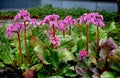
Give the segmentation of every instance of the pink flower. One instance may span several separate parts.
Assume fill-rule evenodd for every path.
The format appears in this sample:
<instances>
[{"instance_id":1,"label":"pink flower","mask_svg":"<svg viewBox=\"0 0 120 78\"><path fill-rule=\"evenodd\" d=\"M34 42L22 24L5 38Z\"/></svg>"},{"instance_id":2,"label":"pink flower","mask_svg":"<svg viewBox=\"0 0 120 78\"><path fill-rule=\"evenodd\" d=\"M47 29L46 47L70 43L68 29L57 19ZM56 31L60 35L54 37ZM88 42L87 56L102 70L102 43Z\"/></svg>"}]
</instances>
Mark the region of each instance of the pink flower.
<instances>
[{"instance_id":1,"label":"pink flower","mask_svg":"<svg viewBox=\"0 0 120 78\"><path fill-rule=\"evenodd\" d=\"M30 16L30 15L28 11L23 9L23 11L22 9L19 13L23 16Z\"/></svg>"},{"instance_id":2,"label":"pink flower","mask_svg":"<svg viewBox=\"0 0 120 78\"><path fill-rule=\"evenodd\" d=\"M76 20L71 17L73 16L67 16L67 18L66 16L64 20L66 24L70 26L75 25L76 25Z\"/></svg>"},{"instance_id":3,"label":"pink flower","mask_svg":"<svg viewBox=\"0 0 120 78\"><path fill-rule=\"evenodd\" d=\"M47 32L49 36L49 37L53 35L53 30L48 30L48 32Z\"/></svg>"},{"instance_id":4,"label":"pink flower","mask_svg":"<svg viewBox=\"0 0 120 78\"><path fill-rule=\"evenodd\" d=\"M20 13L16 13L18 14L14 17L14 21L19 21L17 20L21 19L21 17L22 17Z\"/></svg>"},{"instance_id":5,"label":"pink flower","mask_svg":"<svg viewBox=\"0 0 120 78\"><path fill-rule=\"evenodd\" d=\"M29 21L30 23L31 19L30 16L24 16L23 19L23 21Z\"/></svg>"},{"instance_id":6,"label":"pink flower","mask_svg":"<svg viewBox=\"0 0 120 78\"><path fill-rule=\"evenodd\" d=\"M57 22L53 21L50 21L49 24L50 28L52 28L54 27L52 26L57 27Z\"/></svg>"},{"instance_id":7,"label":"pink flower","mask_svg":"<svg viewBox=\"0 0 120 78\"><path fill-rule=\"evenodd\" d=\"M55 35L52 39L52 45L56 47L60 46L60 38L59 37Z\"/></svg>"},{"instance_id":8,"label":"pink flower","mask_svg":"<svg viewBox=\"0 0 120 78\"><path fill-rule=\"evenodd\" d=\"M49 24L50 28L52 28L54 27L52 26L57 27L57 23L59 16L55 14L51 14L53 15L48 15L43 19L43 23L45 23Z\"/></svg>"},{"instance_id":9,"label":"pink flower","mask_svg":"<svg viewBox=\"0 0 120 78\"><path fill-rule=\"evenodd\" d=\"M87 57L88 56L88 52L85 50L80 50L79 52L79 56L78 60L80 60L81 62L82 59Z\"/></svg>"},{"instance_id":10,"label":"pink flower","mask_svg":"<svg viewBox=\"0 0 120 78\"><path fill-rule=\"evenodd\" d=\"M72 20L74 26L75 25L77 24L77 20L75 19Z\"/></svg>"},{"instance_id":11,"label":"pink flower","mask_svg":"<svg viewBox=\"0 0 120 78\"><path fill-rule=\"evenodd\" d=\"M58 23L57 29L60 30L64 31L67 30L65 21L64 20L60 20Z\"/></svg>"},{"instance_id":12,"label":"pink flower","mask_svg":"<svg viewBox=\"0 0 120 78\"><path fill-rule=\"evenodd\" d=\"M79 21L80 25L84 22L87 24L85 25L94 24L96 26L104 27L103 16L101 15L98 14L100 13L88 13L90 14L85 13L85 14L78 18L77 20Z\"/></svg>"},{"instance_id":13,"label":"pink flower","mask_svg":"<svg viewBox=\"0 0 120 78\"><path fill-rule=\"evenodd\" d=\"M30 22L31 25L35 25L36 23L36 19L31 19Z\"/></svg>"},{"instance_id":14,"label":"pink flower","mask_svg":"<svg viewBox=\"0 0 120 78\"><path fill-rule=\"evenodd\" d=\"M12 33L16 32L14 33L19 32L21 31L19 30L24 30L24 24L23 24L16 22L18 23L15 23L8 27L6 31L7 33L7 37L11 37L12 35Z\"/></svg>"},{"instance_id":15,"label":"pink flower","mask_svg":"<svg viewBox=\"0 0 120 78\"><path fill-rule=\"evenodd\" d=\"M30 16L29 12L26 11L28 10L23 10L25 9L22 10L18 13L17 14L14 19L14 21L17 21L23 18L24 21L28 21L26 20L30 21Z\"/></svg>"},{"instance_id":16,"label":"pink flower","mask_svg":"<svg viewBox=\"0 0 120 78\"><path fill-rule=\"evenodd\" d=\"M50 21L53 21L57 22L59 17L58 15L54 14L50 15L47 15L43 20L44 23L48 23L48 25Z\"/></svg>"},{"instance_id":17,"label":"pink flower","mask_svg":"<svg viewBox=\"0 0 120 78\"><path fill-rule=\"evenodd\" d=\"M28 10L23 10L25 9L22 10L18 13L17 14L14 19L15 22L19 21L21 18L24 22L28 21L31 25L35 25L36 23L36 19L31 19L30 17L30 13L26 11Z\"/></svg>"},{"instance_id":18,"label":"pink flower","mask_svg":"<svg viewBox=\"0 0 120 78\"><path fill-rule=\"evenodd\" d=\"M82 16L77 19L80 25L82 25L83 21L84 23L83 16Z\"/></svg>"}]
</instances>

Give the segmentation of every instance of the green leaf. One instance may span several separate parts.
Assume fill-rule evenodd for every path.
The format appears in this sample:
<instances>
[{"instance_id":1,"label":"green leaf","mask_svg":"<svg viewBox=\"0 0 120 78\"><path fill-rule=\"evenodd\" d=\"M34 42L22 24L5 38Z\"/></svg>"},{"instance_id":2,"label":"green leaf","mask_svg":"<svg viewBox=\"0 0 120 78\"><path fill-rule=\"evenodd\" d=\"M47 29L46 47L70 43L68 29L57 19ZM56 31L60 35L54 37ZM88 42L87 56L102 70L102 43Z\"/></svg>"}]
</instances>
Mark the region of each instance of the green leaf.
<instances>
[{"instance_id":1,"label":"green leaf","mask_svg":"<svg viewBox=\"0 0 120 78\"><path fill-rule=\"evenodd\" d=\"M120 64L119 63L115 64L117 63L113 63L110 67L111 68L119 72L120 72Z\"/></svg>"},{"instance_id":2,"label":"green leaf","mask_svg":"<svg viewBox=\"0 0 120 78\"><path fill-rule=\"evenodd\" d=\"M32 39L30 40L31 44L34 48L34 50L39 59L39 61L40 59L42 63L46 65L50 64L50 63L46 61L46 56L49 56L50 54L50 53L47 48L45 44L44 46L44 44L38 37L34 36L30 38Z\"/></svg>"},{"instance_id":3,"label":"green leaf","mask_svg":"<svg viewBox=\"0 0 120 78\"><path fill-rule=\"evenodd\" d=\"M41 74L37 74L38 78L47 78L45 75Z\"/></svg>"},{"instance_id":4,"label":"green leaf","mask_svg":"<svg viewBox=\"0 0 120 78\"><path fill-rule=\"evenodd\" d=\"M60 37L61 39L61 46L60 44L59 48L67 48L68 50L72 50L70 49L74 46L74 42L72 38L70 38L72 37L68 35L67 34L65 38ZM58 36L63 36L61 35L60 35Z\"/></svg>"},{"instance_id":5,"label":"green leaf","mask_svg":"<svg viewBox=\"0 0 120 78\"><path fill-rule=\"evenodd\" d=\"M66 67L63 67L61 68L54 74L58 75L62 75L66 73Z\"/></svg>"},{"instance_id":6,"label":"green leaf","mask_svg":"<svg viewBox=\"0 0 120 78\"><path fill-rule=\"evenodd\" d=\"M116 27L115 22L111 22L109 26L105 27L105 30L108 34L108 32L112 32L115 28L116 30Z\"/></svg>"},{"instance_id":7,"label":"green leaf","mask_svg":"<svg viewBox=\"0 0 120 78\"><path fill-rule=\"evenodd\" d=\"M65 76L73 77L77 76L77 73L75 71L69 70L65 73Z\"/></svg>"},{"instance_id":8,"label":"green leaf","mask_svg":"<svg viewBox=\"0 0 120 78\"><path fill-rule=\"evenodd\" d=\"M97 61L95 57L92 55L90 55L88 62L89 65L92 63L96 65L97 65Z\"/></svg>"},{"instance_id":9,"label":"green leaf","mask_svg":"<svg viewBox=\"0 0 120 78\"><path fill-rule=\"evenodd\" d=\"M20 68L23 70L26 70L30 67L26 64L22 64Z\"/></svg>"},{"instance_id":10,"label":"green leaf","mask_svg":"<svg viewBox=\"0 0 120 78\"><path fill-rule=\"evenodd\" d=\"M65 61L74 60L75 62L76 59L74 55L69 51L66 49L61 49L59 53L59 60L61 61Z\"/></svg>"},{"instance_id":11,"label":"green leaf","mask_svg":"<svg viewBox=\"0 0 120 78\"><path fill-rule=\"evenodd\" d=\"M85 45L86 38L83 34L81 37L77 42L77 49L78 51L84 49L86 44Z\"/></svg>"},{"instance_id":12,"label":"green leaf","mask_svg":"<svg viewBox=\"0 0 120 78\"><path fill-rule=\"evenodd\" d=\"M48 52L44 51L44 49L39 45L38 45L34 48L34 52L35 50L37 57L38 55L39 60L41 60L43 64L48 65L51 63L47 62L45 58L46 58L45 54Z\"/></svg>"},{"instance_id":13,"label":"green leaf","mask_svg":"<svg viewBox=\"0 0 120 78\"><path fill-rule=\"evenodd\" d=\"M6 67L5 66L1 61L0 63L0 68Z\"/></svg>"},{"instance_id":14,"label":"green leaf","mask_svg":"<svg viewBox=\"0 0 120 78\"><path fill-rule=\"evenodd\" d=\"M50 65L53 65L56 69L58 66L59 61L58 58L59 60L58 52L57 52L53 49L49 49L50 55L51 56L46 57L46 60L52 64ZM51 57L52 57L52 58L51 59Z\"/></svg>"},{"instance_id":15,"label":"green leaf","mask_svg":"<svg viewBox=\"0 0 120 78\"><path fill-rule=\"evenodd\" d=\"M101 69L105 66L106 62L105 60L99 59L98 62L98 68L102 68Z\"/></svg>"},{"instance_id":16,"label":"green leaf","mask_svg":"<svg viewBox=\"0 0 120 78\"><path fill-rule=\"evenodd\" d=\"M89 71L89 69L86 64L85 64L82 62L80 62L81 64L76 65L75 69L76 69L77 74L78 74L83 78L91 78L93 73L90 69ZM82 63L83 63L83 64L82 65Z\"/></svg>"},{"instance_id":17,"label":"green leaf","mask_svg":"<svg viewBox=\"0 0 120 78\"><path fill-rule=\"evenodd\" d=\"M36 71L39 71L43 66L43 64L38 64L34 65L30 68Z\"/></svg>"},{"instance_id":18,"label":"green leaf","mask_svg":"<svg viewBox=\"0 0 120 78\"><path fill-rule=\"evenodd\" d=\"M113 73L111 72L106 71L102 73L101 78L115 78Z\"/></svg>"},{"instance_id":19,"label":"green leaf","mask_svg":"<svg viewBox=\"0 0 120 78\"><path fill-rule=\"evenodd\" d=\"M65 78L61 76L50 76L52 77L47 77L50 78Z\"/></svg>"}]
</instances>

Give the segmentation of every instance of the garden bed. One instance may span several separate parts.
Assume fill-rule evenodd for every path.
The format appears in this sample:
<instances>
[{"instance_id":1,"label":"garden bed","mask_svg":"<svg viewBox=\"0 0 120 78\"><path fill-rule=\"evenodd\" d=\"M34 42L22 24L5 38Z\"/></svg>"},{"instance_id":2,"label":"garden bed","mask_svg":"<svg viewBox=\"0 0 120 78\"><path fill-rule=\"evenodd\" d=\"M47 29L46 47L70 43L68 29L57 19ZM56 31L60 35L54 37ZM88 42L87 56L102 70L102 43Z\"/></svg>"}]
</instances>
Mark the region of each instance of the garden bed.
<instances>
[{"instance_id":1,"label":"garden bed","mask_svg":"<svg viewBox=\"0 0 120 78\"><path fill-rule=\"evenodd\" d=\"M68 16L64 15L61 17L62 15L53 14L47 15L43 19L39 20L36 20L37 17L33 18L31 18L30 14L35 12L37 9L33 10L30 10L29 9L30 13L27 10L22 10L17 13L14 18L12 22L13 23L8 26L1 26L0 37L0 70L0 77L5 78L23 78L21 77L28 78L77 78L81 77L88 78L90 77L95 78L99 77L104 78L115 78L120 77L119 72L120 74L120 62L119 64L120 59L119 56L120 52L120 48L118 44L120 43L119 38L119 30L120 32L119 26L117 27L115 22L109 22L109 24L105 24L103 16L98 13L94 12L90 13L90 12L85 13L77 18L77 14L72 16L68 15ZM54 14L54 11L50 12Z\"/></svg>"}]
</instances>

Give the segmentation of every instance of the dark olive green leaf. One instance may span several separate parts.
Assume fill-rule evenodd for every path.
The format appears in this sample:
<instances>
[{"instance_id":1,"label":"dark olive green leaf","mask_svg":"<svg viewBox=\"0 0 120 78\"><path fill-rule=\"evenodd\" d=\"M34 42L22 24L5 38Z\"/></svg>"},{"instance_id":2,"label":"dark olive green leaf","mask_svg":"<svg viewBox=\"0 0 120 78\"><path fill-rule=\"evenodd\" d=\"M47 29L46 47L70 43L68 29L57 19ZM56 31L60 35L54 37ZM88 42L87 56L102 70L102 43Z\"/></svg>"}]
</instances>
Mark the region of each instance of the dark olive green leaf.
<instances>
[{"instance_id":1,"label":"dark olive green leaf","mask_svg":"<svg viewBox=\"0 0 120 78\"><path fill-rule=\"evenodd\" d=\"M71 70L67 70L67 73L66 71L65 76L72 77L78 76L77 75L77 73L76 72Z\"/></svg>"}]
</instances>

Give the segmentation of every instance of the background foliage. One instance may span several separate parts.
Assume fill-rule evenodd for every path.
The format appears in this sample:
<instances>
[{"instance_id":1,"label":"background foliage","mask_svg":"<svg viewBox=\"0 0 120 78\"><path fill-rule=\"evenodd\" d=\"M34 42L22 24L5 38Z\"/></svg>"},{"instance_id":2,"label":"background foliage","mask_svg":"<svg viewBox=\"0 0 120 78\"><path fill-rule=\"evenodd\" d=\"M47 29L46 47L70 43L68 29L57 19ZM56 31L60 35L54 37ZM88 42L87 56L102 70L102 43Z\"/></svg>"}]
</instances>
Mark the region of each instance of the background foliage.
<instances>
[{"instance_id":1,"label":"background foliage","mask_svg":"<svg viewBox=\"0 0 120 78\"><path fill-rule=\"evenodd\" d=\"M98 12L102 15L104 16L104 20L107 21L118 21L118 16L117 12L109 12L101 10L102 11L95 11L79 8L69 8L71 9L63 8L53 8L52 5L48 4L49 5L41 6L40 6L36 8L29 8L28 11L30 12L31 16L31 17L35 17L41 19L42 19L47 15L51 14L55 13L53 14L58 14L61 18L62 19L67 16L70 15L74 17L74 18L78 18L79 17L85 13L94 12ZM17 11L2 11L4 12L0 12L0 19L13 18L17 13Z\"/></svg>"}]
</instances>

